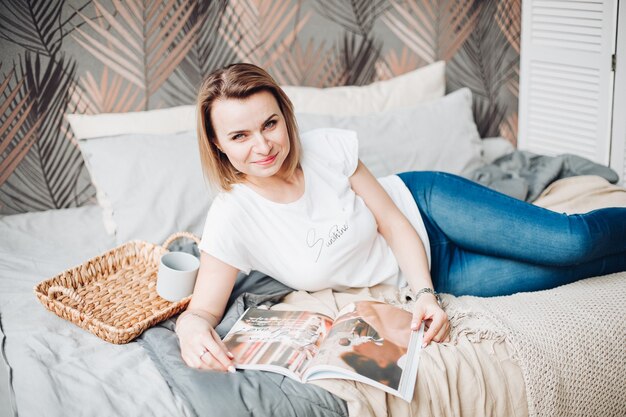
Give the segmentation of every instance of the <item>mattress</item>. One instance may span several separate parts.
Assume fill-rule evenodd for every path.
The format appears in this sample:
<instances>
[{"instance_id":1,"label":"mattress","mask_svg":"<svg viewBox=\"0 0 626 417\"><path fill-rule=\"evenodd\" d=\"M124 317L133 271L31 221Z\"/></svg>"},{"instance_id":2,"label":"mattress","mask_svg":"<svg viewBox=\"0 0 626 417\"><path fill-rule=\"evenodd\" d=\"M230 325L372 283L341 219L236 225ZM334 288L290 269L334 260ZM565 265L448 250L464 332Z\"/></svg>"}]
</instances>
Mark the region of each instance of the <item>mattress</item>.
<instances>
[{"instance_id":1,"label":"mattress","mask_svg":"<svg viewBox=\"0 0 626 417\"><path fill-rule=\"evenodd\" d=\"M181 394L191 381L177 354L176 338L167 322L146 332L145 344L112 345L45 310L33 293L34 285L115 246L114 238L104 231L101 209L95 205L80 208L21 214L0 218L0 329L3 333L1 358L8 366L1 383L0 415L41 416L92 416L113 415L152 416L186 416L206 415L204 409L218 410L213 406L220 396L214 392L202 398L202 384L233 391L230 396L223 396L220 400L237 401L244 390L261 402L246 402L244 407L237 407L241 415L287 415L291 411L305 409L304 393L312 393L320 399L316 404L332 404L325 415L344 415L345 405L333 401L328 392L313 391L308 385L299 387L269 374L258 378L238 373L240 392L226 382L216 383L225 375L197 377L197 400L193 402ZM420 416L487 415L528 415L526 390L520 368L507 342L491 340L480 341L463 338L456 344L433 344L422 352L412 415ZM351 415L365 415L359 411L360 402L354 403L337 391L333 395L348 402ZM263 387L274 386L281 390L253 389L262 378L268 381ZM404 415L405 408L396 413L389 407L389 415ZM267 412L273 407L277 413ZM252 410L259 403L262 407Z\"/></svg>"}]
</instances>

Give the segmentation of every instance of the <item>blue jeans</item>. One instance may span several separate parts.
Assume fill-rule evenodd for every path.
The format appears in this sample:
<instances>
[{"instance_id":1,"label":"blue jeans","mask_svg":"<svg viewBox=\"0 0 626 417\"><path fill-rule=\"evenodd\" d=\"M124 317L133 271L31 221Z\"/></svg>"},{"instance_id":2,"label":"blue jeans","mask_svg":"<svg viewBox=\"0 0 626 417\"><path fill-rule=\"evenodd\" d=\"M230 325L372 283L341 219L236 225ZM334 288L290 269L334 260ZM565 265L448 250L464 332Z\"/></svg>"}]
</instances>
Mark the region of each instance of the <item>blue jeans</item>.
<instances>
[{"instance_id":1,"label":"blue jeans","mask_svg":"<svg viewBox=\"0 0 626 417\"><path fill-rule=\"evenodd\" d=\"M432 260L431 273L436 291L458 295L493 296L548 289L584 278L626 270L626 208L605 208L582 214L567 215L551 211L505 195L458 176L439 172L408 172L399 175L413 195L424 221L429 236Z\"/></svg>"}]
</instances>

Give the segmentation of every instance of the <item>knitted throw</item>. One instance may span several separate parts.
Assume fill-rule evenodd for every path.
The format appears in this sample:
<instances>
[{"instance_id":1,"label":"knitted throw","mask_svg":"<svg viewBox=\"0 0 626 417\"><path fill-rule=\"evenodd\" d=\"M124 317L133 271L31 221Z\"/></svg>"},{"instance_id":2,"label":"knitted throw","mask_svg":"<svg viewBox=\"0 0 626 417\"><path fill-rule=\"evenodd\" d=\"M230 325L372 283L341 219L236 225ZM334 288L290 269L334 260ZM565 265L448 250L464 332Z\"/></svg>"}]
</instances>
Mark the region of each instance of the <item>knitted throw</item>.
<instances>
[{"instance_id":1,"label":"knitted throw","mask_svg":"<svg viewBox=\"0 0 626 417\"><path fill-rule=\"evenodd\" d=\"M444 304L454 330L452 336L453 340L461 334L466 334L477 339L506 339L512 347L525 378L529 416L626 416L626 272L583 280L547 291L515 294L511 296L488 298L444 296Z\"/></svg>"}]
</instances>

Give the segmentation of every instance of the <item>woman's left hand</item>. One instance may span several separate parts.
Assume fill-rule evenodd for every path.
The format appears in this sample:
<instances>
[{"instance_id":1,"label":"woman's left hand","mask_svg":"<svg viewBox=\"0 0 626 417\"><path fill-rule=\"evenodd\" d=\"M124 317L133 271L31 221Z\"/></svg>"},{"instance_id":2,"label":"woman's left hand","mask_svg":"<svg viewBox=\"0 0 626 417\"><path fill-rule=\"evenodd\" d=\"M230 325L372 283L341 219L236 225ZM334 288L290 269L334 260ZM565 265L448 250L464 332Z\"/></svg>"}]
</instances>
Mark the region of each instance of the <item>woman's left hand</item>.
<instances>
[{"instance_id":1,"label":"woman's left hand","mask_svg":"<svg viewBox=\"0 0 626 417\"><path fill-rule=\"evenodd\" d=\"M425 321L425 326L428 330L424 332L423 347L427 346L431 341L440 342L449 341L450 326L447 315L439 305L435 296L432 294L425 293L420 295L415 303L411 325L411 329L415 331L419 329L421 322Z\"/></svg>"}]
</instances>

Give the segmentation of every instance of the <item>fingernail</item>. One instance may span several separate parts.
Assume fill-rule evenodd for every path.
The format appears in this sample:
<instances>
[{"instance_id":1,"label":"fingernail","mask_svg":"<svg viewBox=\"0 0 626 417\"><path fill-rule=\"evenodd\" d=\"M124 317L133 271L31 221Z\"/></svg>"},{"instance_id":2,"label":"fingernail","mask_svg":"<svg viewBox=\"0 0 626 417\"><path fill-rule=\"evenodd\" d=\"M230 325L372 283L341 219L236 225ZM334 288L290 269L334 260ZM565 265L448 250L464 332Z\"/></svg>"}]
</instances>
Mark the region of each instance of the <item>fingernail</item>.
<instances>
[{"instance_id":1,"label":"fingernail","mask_svg":"<svg viewBox=\"0 0 626 417\"><path fill-rule=\"evenodd\" d=\"M422 348L424 348L428 345L427 344L425 341L422 346Z\"/></svg>"},{"instance_id":2,"label":"fingernail","mask_svg":"<svg viewBox=\"0 0 626 417\"><path fill-rule=\"evenodd\" d=\"M234 356L231 352L227 352L227 356L231 358L232 360L234 357Z\"/></svg>"},{"instance_id":3,"label":"fingernail","mask_svg":"<svg viewBox=\"0 0 626 417\"><path fill-rule=\"evenodd\" d=\"M235 367L231 365L231 366L228 367L228 372L232 373L236 373L236 371Z\"/></svg>"}]
</instances>

